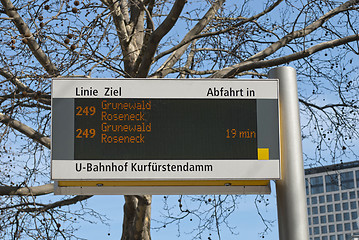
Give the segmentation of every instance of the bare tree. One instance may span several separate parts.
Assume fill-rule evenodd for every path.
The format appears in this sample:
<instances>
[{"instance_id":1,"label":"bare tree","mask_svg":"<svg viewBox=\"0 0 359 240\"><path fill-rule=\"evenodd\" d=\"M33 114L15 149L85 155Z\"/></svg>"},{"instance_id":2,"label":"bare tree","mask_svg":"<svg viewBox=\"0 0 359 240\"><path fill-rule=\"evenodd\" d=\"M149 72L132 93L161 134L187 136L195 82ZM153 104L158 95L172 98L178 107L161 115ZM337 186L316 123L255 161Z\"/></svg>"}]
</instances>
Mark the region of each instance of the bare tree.
<instances>
[{"instance_id":1,"label":"bare tree","mask_svg":"<svg viewBox=\"0 0 359 240\"><path fill-rule=\"evenodd\" d=\"M84 75L93 77L194 78L232 78L242 76L259 78L266 77L269 68L290 64L297 69L301 108L303 115L303 139L316 147L306 155L307 164L319 164L357 157L354 145L358 138L358 103L359 7L359 0L340 2L327 0L323 1L245 0L239 1L209 0L205 1L175 0L103 0L99 1L81 0L31 0L25 1L1 0L0 17L0 89L1 157L0 184L1 204L0 237L4 239L50 239L75 237L75 225L59 223L68 221L75 223L92 215L104 221L103 216L85 208L76 212L66 206L81 204L91 196L55 198L55 202L44 203L40 196L54 191L49 179L51 92L51 79L58 76ZM125 196L123 232L122 239L150 239L150 224L151 196Z\"/></svg>"}]
</instances>

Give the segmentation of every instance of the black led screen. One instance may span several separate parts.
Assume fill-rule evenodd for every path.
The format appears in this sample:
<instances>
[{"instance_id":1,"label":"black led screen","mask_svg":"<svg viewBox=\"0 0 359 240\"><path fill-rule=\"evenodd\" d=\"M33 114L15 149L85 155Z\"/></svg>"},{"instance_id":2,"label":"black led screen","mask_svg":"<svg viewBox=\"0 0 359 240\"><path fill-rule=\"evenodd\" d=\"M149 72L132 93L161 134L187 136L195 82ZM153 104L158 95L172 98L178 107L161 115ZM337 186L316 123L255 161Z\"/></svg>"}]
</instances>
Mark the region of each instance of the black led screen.
<instances>
[{"instance_id":1,"label":"black led screen","mask_svg":"<svg viewBox=\"0 0 359 240\"><path fill-rule=\"evenodd\" d=\"M133 159L142 160L201 159L205 160L216 159L257 159L257 99L251 99L132 99L105 98L101 99L91 98L76 98L74 105L75 122L74 127L74 159L90 159L129 160Z\"/></svg>"}]
</instances>

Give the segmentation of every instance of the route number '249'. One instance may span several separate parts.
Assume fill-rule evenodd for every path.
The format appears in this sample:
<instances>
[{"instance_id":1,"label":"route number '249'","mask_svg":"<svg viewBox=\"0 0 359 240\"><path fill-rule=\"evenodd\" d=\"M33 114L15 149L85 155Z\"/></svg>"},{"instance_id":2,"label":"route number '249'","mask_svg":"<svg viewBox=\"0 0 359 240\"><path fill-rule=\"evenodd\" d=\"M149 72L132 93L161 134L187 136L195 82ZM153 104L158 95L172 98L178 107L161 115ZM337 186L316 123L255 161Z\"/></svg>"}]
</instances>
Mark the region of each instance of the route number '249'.
<instances>
[{"instance_id":1,"label":"route number '249'","mask_svg":"<svg viewBox=\"0 0 359 240\"><path fill-rule=\"evenodd\" d=\"M96 133L95 129L76 129L76 138L94 138L96 134Z\"/></svg>"},{"instance_id":2,"label":"route number '249'","mask_svg":"<svg viewBox=\"0 0 359 240\"><path fill-rule=\"evenodd\" d=\"M76 109L76 115L79 116L93 116L96 112L96 108L93 106L88 106L84 107L80 106L77 106Z\"/></svg>"}]
</instances>

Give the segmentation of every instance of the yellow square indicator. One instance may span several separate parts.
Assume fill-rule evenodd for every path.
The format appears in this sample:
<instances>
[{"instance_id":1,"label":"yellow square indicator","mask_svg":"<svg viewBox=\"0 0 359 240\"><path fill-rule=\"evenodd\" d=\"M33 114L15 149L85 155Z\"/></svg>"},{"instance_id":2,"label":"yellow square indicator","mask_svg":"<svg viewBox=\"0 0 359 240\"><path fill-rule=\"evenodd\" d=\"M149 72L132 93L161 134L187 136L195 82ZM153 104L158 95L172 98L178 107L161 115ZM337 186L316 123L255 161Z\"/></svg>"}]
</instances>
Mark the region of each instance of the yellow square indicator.
<instances>
[{"instance_id":1,"label":"yellow square indicator","mask_svg":"<svg viewBox=\"0 0 359 240\"><path fill-rule=\"evenodd\" d=\"M269 160L269 148L258 148L258 160Z\"/></svg>"}]
</instances>

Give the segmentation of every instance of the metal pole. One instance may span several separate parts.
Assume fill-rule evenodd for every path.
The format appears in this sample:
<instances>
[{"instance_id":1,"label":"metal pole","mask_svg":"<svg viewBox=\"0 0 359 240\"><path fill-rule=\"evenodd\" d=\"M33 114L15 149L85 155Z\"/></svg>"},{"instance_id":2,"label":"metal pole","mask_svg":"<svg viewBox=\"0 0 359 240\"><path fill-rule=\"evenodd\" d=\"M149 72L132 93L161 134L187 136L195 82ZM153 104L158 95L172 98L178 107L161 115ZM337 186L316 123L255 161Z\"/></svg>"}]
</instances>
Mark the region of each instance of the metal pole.
<instances>
[{"instance_id":1,"label":"metal pole","mask_svg":"<svg viewBox=\"0 0 359 240\"><path fill-rule=\"evenodd\" d=\"M309 239L307 210L303 161L300 123L296 72L294 68L288 67L279 67L268 71L269 78L274 78L279 79L279 98L280 120L281 163L281 179L276 182L277 204L278 215L279 235L279 240L307 240Z\"/></svg>"}]
</instances>

